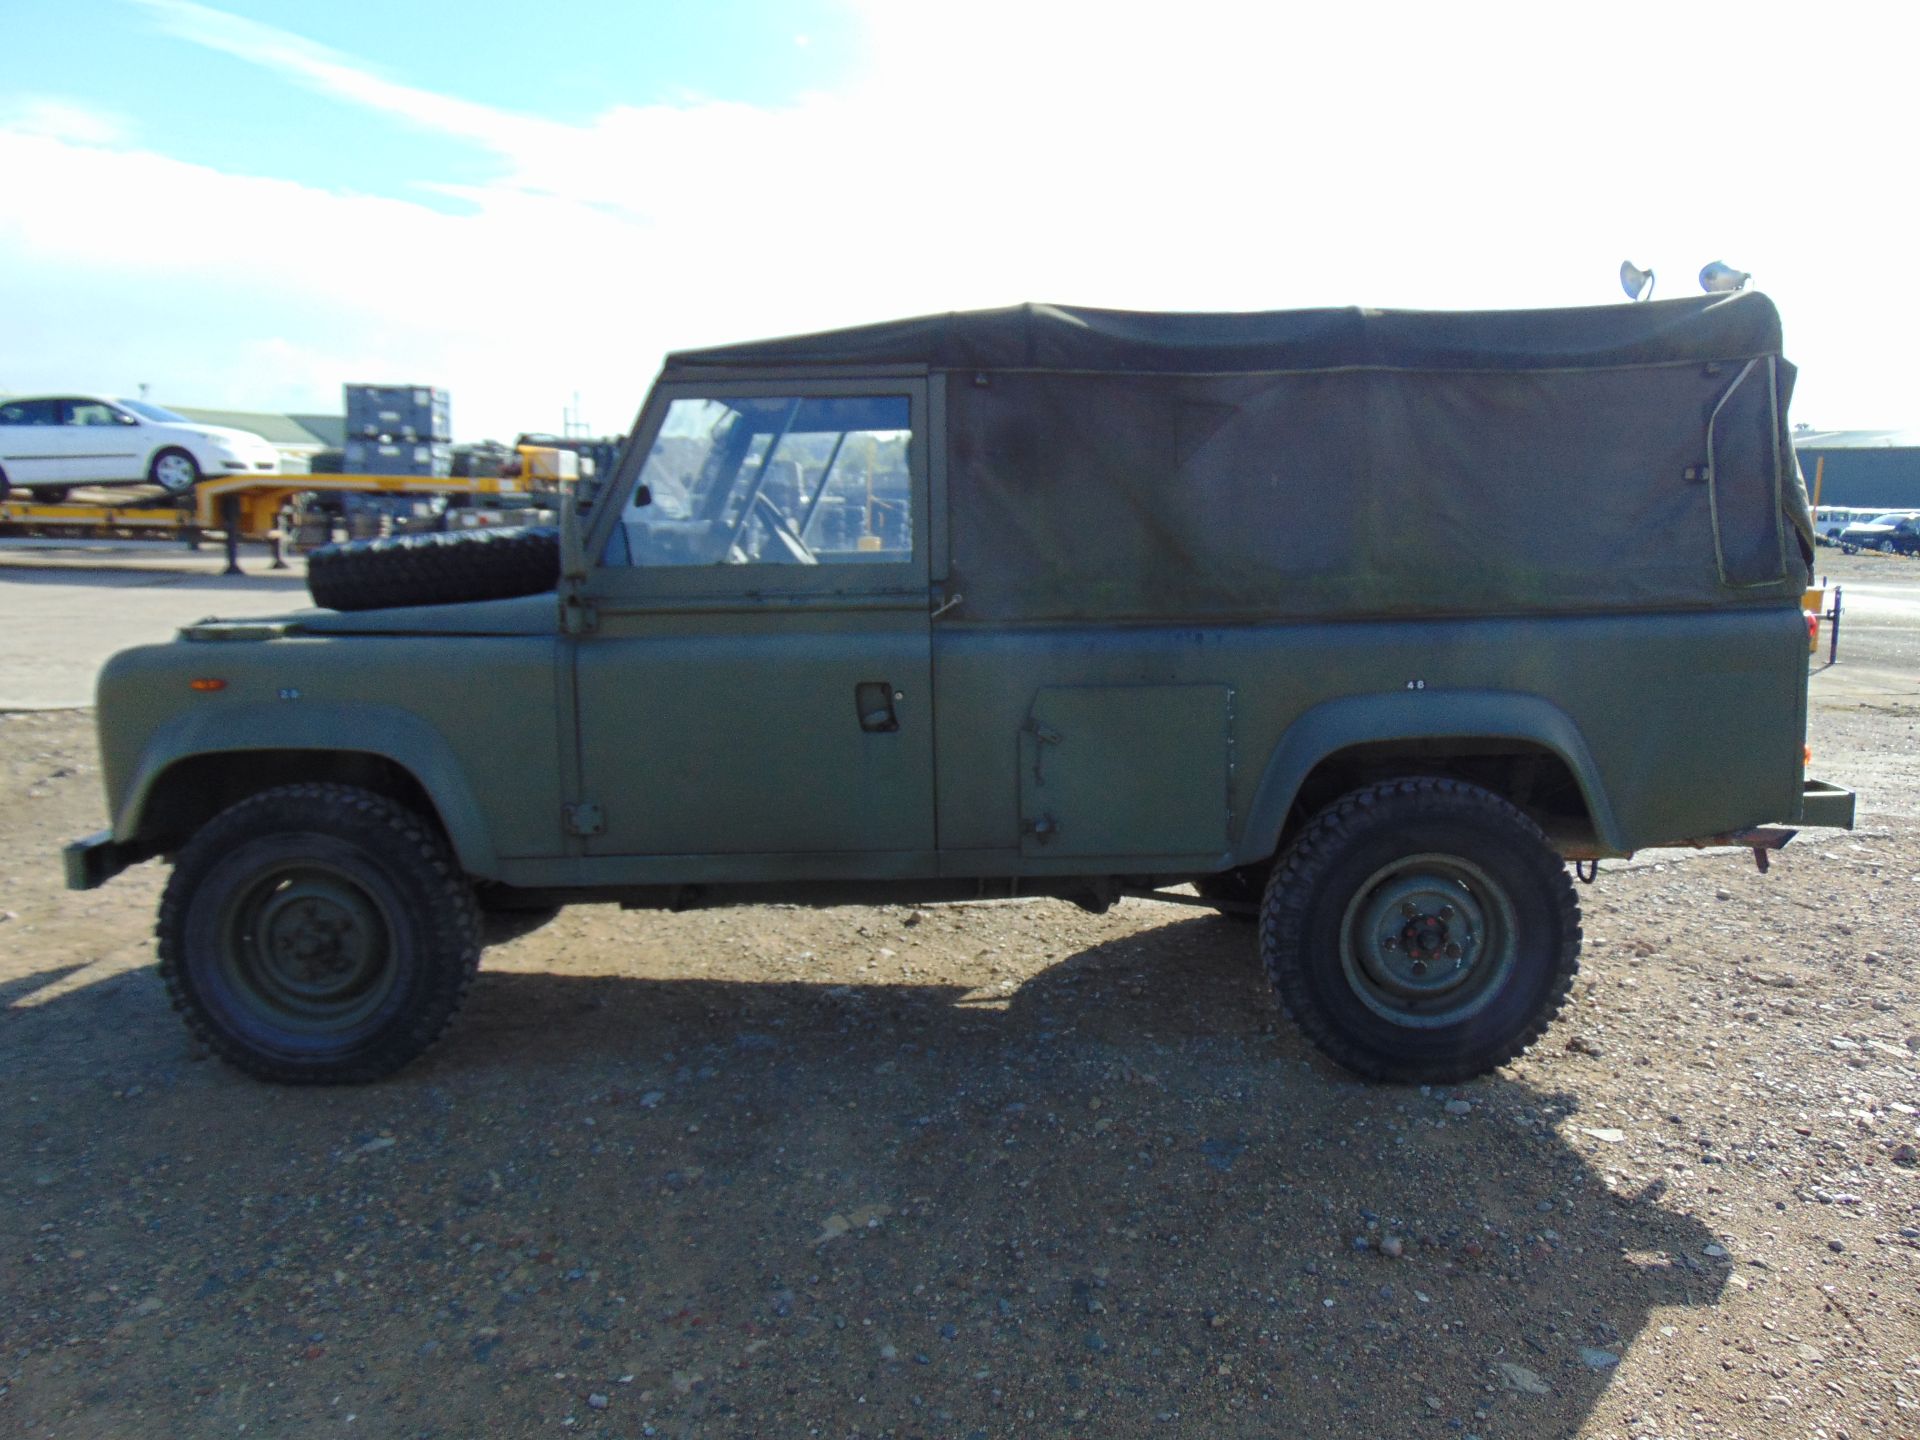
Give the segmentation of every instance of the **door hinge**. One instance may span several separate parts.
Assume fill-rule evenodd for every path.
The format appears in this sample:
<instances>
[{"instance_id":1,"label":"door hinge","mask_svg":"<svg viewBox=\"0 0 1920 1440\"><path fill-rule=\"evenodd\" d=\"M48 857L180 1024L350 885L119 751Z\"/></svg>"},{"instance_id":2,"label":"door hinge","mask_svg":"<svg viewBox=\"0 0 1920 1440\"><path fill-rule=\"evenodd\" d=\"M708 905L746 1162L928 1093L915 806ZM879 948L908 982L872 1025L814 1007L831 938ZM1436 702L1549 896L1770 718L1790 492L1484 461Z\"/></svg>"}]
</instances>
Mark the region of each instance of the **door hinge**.
<instances>
[{"instance_id":1,"label":"door hinge","mask_svg":"<svg viewBox=\"0 0 1920 1440\"><path fill-rule=\"evenodd\" d=\"M584 837L598 835L604 831L604 816L599 806L588 801L564 805L563 812L567 834Z\"/></svg>"},{"instance_id":2,"label":"door hinge","mask_svg":"<svg viewBox=\"0 0 1920 1440\"><path fill-rule=\"evenodd\" d=\"M596 631L598 622L597 610L576 593L570 593L562 597L561 605L563 632L567 634L576 636Z\"/></svg>"},{"instance_id":3,"label":"door hinge","mask_svg":"<svg viewBox=\"0 0 1920 1440\"><path fill-rule=\"evenodd\" d=\"M1030 714L1022 729L1034 737L1033 758L1033 773L1035 784L1044 786L1044 760L1047 746L1060 744L1065 737L1036 716Z\"/></svg>"}]
</instances>

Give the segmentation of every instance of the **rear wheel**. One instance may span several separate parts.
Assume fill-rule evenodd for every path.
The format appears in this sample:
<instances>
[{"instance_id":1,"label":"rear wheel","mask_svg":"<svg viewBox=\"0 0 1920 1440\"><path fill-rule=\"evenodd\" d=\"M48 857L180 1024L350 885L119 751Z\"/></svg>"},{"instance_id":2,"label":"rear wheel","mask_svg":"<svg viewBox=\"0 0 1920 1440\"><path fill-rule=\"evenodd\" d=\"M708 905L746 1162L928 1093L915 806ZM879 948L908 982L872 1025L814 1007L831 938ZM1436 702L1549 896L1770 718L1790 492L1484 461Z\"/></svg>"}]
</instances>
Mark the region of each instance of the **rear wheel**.
<instances>
[{"instance_id":1,"label":"rear wheel","mask_svg":"<svg viewBox=\"0 0 1920 1440\"><path fill-rule=\"evenodd\" d=\"M59 485L53 486L36 486L31 488L32 499L37 503L50 504L57 504L66 500L70 493L70 487Z\"/></svg>"},{"instance_id":2,"label":"rear wheel","mask_svg":"<svg viewBox=\"0 0 1920 1440\"><path fill-rule=\"evenodd\" d=\"M1580 933L1577 901L1564 867L1537 827L1504 799L1472 785L1434 777L1381 783L1348 795L1314 818L1275 868L1261 911L1261 950L1270 980L1307 1037L1338 1063L1369 1079L1447 1083L1480 1074L1518 1056L1540 1036L1564 1003L1577 970Z\"/></svg>"},{"instance_id":3,"label":"rear wheel","mask_svg":"<svg viewBox=\"0 0 1920 1440\"><path fill-rule=\"evenodd\" d=\"M381 796L345 785L311 784L272 789L229 808L204 827L182 851L163 897L158 928L159 969L173 1001L196 1033L223 1059L256 1077L290 1083L333 1083L374 1080L395 1071L429 1047L449 1024L479 963L480 933L475 897L445 843L426 821Z\"/></svg>"}]
</instances>

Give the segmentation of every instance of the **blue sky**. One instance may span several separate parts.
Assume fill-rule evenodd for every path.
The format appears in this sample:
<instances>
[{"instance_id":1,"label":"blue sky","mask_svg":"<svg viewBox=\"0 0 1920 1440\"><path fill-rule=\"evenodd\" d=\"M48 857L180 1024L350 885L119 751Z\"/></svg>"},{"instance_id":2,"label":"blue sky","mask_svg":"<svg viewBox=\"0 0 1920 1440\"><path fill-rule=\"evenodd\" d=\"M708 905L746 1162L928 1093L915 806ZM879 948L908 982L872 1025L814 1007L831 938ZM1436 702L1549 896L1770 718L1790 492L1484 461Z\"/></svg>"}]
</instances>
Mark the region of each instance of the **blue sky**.
<instances>
[{"instance_id":1,"label":"blue sky","mask_svg":"<svg viewBox=\"0 0 1920 1440\"><path fill-rule=\"evenodd\" d=\"M503 5L68 0L7 15L7 79L0 98L0 390L87 389L238 408L336 411L343 380L392 380L449 386L462 439L558 426L574 395L596 429L625 428L665 350L905 314L1033 299L1136 308L1253 309L1342 304L1448 308L1610 303L1623 257L1656 269L1660 295L1693 294L1698 267L1719 258L1751 271L1781 307L1802 383L1795 417L1828 427L1920 424L1916 288L1882 278L1912 247L1898 193L1911 166L1910 60L1920 35L1907 7L1667 5L1653 25L1623 24L1615 4L1349 4L992 0L938 7L879 0Z\"/></svg>"},{"instance_id":2,"label":"blue sky","mask_svg":"<svg viewBox=\"0 0 1920 1440\"><path fill-rule=\"evenodd\" d=\"M848 11L830 4L789 4L763 0L704 0L699 4L563 4L377 3L373 0L227 4L219 10L294 34L359 60L406 85L583 125L616 104L708 98L784 105L808 88L830 87L856 55L858 36ZM271 70L175 32L168 12L118 0L64 0L64 4L31 6L7 23L10 74L37 78L21 88L49 92L124 121L142 143L177 158L242 173L292 176L312 185L436 201L421 179L477 185L493 172L487 156L462 141L420 132L397 135L389 117L328 101Z\"/></svg>"}]
</instances>

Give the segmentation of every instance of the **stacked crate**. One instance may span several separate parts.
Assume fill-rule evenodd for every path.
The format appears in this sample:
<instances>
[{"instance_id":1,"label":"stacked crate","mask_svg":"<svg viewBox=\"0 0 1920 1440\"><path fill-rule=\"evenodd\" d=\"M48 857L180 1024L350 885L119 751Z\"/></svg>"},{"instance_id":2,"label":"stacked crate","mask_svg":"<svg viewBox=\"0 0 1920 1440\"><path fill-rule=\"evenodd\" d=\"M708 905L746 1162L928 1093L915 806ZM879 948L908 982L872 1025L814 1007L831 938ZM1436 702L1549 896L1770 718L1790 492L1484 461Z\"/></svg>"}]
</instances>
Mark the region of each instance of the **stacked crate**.
<instances>
[{"instance_id":1,"label":"stacked crate","mask_svg":"<svg viewBox=\"0 0 1920 1440\"><path fill-rule=\"evenodd\" d=\"M409 385L346 384L344 390L346 417L346 439L343 467L344 473L432 477L448 477L452 470L449 392L439 388Z\"/></svg>"}]
</instances>

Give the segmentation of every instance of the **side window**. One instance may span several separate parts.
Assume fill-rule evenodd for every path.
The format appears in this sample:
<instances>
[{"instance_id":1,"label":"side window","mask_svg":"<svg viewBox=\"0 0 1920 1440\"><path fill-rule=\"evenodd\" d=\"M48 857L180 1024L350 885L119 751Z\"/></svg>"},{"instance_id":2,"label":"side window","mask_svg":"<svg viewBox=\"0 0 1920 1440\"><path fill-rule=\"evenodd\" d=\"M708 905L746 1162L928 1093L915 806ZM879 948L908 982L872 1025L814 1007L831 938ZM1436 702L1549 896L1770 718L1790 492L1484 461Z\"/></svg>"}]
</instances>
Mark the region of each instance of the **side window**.
<instances>
[{"instance_id":1,"label":"side window","mask_svg":"<svg viewBox=\"0 0 1920 1440\"><path fill-rule=\"evenodd\" d=\"M118 423L118 417L113 408L101 402L86 400L73 400L66 402L67 424L86 426L106 426Z\"/></svg>"},{"instance_id":2,"label":"side window","mask_svg":"<svg viewBox=\"0 0 1920 1440\"><path fill-rule=\"evenodd\" d=\"M59 402L51 399L15 401L0 407L0 424L13 425L55 425L60 423Z\"/></svg>"},{"instance_id":3,"label":"side window","mask_svg":"<svg viewBox=\"0 0 1920 1440\"><path fill-rule=\"evenodd\" d=\"M644 566L871 564L908 561L912 555L911 410L908 396L675 398L643 467L635 500L623 513L605 556L605 563Z\"/></svg>"}]
</instances>

